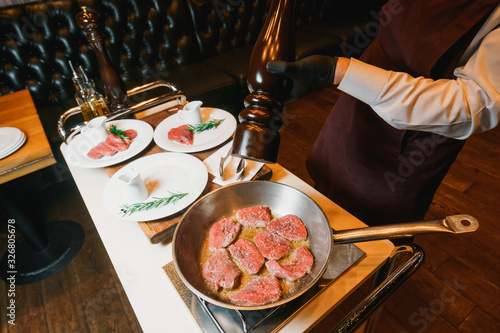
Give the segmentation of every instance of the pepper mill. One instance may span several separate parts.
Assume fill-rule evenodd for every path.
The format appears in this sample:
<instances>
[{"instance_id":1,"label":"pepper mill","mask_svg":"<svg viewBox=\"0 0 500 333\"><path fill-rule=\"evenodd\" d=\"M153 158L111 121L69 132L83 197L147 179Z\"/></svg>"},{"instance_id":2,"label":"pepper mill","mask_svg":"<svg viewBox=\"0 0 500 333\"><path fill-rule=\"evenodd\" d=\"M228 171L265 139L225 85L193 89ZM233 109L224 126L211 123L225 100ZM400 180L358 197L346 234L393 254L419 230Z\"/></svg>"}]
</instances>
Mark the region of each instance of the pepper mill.
<instances>
[{"instance_id":1,"label":"pepper mill","mask_svg":"<svg viewBox=\"0 0 500 333\"><path fill-rule=\"evenodd\" d=\"M76 15L76 19L78 26L86 32L86 37L93 49L99 62L101 78L105 94L111 104L111 109L114 111L122 109L128 106L125 86L121 78L114 69L112 65L104 43L104 34L101 29L100 14L91 10L87 10L86 6L82 6L82 11Z\"/></svg>"},{"instance_id":2,"label":"pepper mill","mask_svg":"<svg viewBox=\"0 0 500 333\"><path fill-rule=\"evenodd\" d=\"M284 100L292 86L292 82L284 77L269 73L266 69L267 61L274 60L295 61L294 28L294 0L272 0L268 15L262 30L255 44L250 61L247 82L250 93L244 100L245 109L240 112L239 117L240 123L235 131L232 150L232 155L252 160L269 163L275 163L277 159L280 141L279 131L283 122L281 116Z\"/></svg>"}]
</instances>

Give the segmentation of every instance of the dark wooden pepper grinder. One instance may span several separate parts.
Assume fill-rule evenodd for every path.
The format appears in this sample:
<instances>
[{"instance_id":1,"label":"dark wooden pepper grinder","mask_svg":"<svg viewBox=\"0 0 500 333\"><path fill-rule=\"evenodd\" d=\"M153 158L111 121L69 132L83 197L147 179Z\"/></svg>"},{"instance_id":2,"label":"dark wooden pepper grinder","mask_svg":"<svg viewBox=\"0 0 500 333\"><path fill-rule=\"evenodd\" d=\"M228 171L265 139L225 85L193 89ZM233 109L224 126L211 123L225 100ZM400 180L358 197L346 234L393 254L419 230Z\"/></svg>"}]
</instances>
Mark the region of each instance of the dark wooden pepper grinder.
<instances>
[{"instance_id":1,"label":"dark wooden pepper grinder","mask_svg":"<svg viewBox=\"0 0 500 333\"><path fill-rule=\"evenodd\" d=\"M78 26L86 32L86 37L93 49L96 55L100 68L101 79L103 86L104 92L111 104L112 111L120 110L128 106L127 99L127 95L124 83L113 67L106 49L104 42L104 34L102 31L100 17L99 13L91 10L87 10L86 6L82 6L82 11L76 15L76 19Z\"/></svg>"},{"instance_id":2,"label":"dark wooden pepper grinder","mask_svg":"<svg viewBox=\"0 0 500 333\"><path fill-rule=\"evenodd\" d=\"M262 30L255 44L250 61L247 82L250 93L244 100L245 109L240 112L239 117L240 123L235 131L232 151L233 155L248 159L270 163L275 163L277 159L280 141L279 130L283 123L281 113L285 97L291 88L291 82L282 76L277 76L266 71L266 62L275 59L289 61L295 61L294 26L294 0L273 0L271 4L267 18Z\"/></svg>"}]
</instances>

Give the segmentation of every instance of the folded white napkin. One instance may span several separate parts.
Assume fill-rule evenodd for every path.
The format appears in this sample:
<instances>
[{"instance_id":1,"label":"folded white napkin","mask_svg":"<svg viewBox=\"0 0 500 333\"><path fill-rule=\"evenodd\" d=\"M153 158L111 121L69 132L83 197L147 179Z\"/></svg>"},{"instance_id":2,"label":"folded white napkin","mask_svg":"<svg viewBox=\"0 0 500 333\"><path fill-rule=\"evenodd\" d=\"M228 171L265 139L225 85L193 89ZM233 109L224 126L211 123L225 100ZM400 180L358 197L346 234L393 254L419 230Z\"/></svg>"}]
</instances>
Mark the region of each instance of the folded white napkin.
<instances>
[{"instance_id":1,"label":"folded white napkin","mask_svg":"<svg viewBox=\"0 0 500 333\"><path fill-rule=\"evenodd\" d=\"M232 145L232 140L203 161L209 173L210 173L215 177L213 182L222 186L237 182L236 177L236 170L237 166L240 161L240 158L234 157L229 157L224 164L224 170L222 179L219 174L219 167L221 158L226 156ZM245 160L245 169L243 178L239 181L251 180L259 171L265 163L256 162L249 160Z\"/></svg>"}]
</instances>

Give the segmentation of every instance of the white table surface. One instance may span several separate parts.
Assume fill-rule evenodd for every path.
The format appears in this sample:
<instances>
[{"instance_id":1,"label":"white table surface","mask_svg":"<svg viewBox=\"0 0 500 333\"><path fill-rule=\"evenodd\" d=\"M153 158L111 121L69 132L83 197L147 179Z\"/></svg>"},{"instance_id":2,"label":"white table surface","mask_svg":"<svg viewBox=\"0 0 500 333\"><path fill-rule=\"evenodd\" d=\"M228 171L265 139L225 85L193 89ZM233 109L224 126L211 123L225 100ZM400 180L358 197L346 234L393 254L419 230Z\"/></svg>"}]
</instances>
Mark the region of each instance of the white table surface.
<instances>
[{"instance_id":1,"label":"white table surface","mask_svg":"<svg viewBox=\"0 0 500 333\"><path fill-rule=\"evenodd\" d=\"M104 168L88 169L73 166L68 163L69 168L99 234L141 326L144 332L193 332L200 331L162 267L172 261L172 247L170 242L151 244L137 222L125 221L113 216L105 209L102 198L103 189L109 177ZM368 255L363 260L332 284L283 328L280 332L303 332L314 326L340 302L373 274L384 262L393 248L391 241L383 240L355 244ZM288 184L304 192L316 201L323 209L331 222L333 228L337 230L356 228L366 226L306 183L279 165L269 165L273 172L272 181ZM62 143L61 150L64 156L66 145Z\"/></svg>"}]
</instances>

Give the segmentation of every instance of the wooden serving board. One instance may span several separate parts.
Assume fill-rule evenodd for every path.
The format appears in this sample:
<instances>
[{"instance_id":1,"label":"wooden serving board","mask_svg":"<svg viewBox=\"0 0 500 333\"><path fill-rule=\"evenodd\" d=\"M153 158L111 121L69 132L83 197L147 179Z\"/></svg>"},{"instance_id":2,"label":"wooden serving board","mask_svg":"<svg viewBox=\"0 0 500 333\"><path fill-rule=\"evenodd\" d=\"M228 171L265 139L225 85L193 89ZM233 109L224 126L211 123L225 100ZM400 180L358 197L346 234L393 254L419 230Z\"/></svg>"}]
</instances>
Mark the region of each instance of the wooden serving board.
<instances>
[{"instance_id":1,"label":"wooden serving board","mask_svg":"<svg viewBox=\"0 0 500 333\"><path fill-rule=\"evenodd\" d=\"M184 213L190 206L177 213L169 217L152 221L138 222L145 234L152 244L156 244L165 241L169 240L172 236L176 226ZM159 112L140 119L147 122L155 129L160 122L178 111L174 108ZM167 151L158 146L152 141L150 145L142 152L135 156L133 160L149 155ZM258 173L253 178L253 180L267 180L271 178L272 174L272 170L268 167L265 164ZM232 139L228 139L227 141L209 150L190 154L202 160L205 159ZM207 185L200 197L216 189L222 187L213 182L214 176L209 174ZM110 177L123 167L132 161L128 160L125 162L105 168Z\"/></svg>"}]
</instances>

